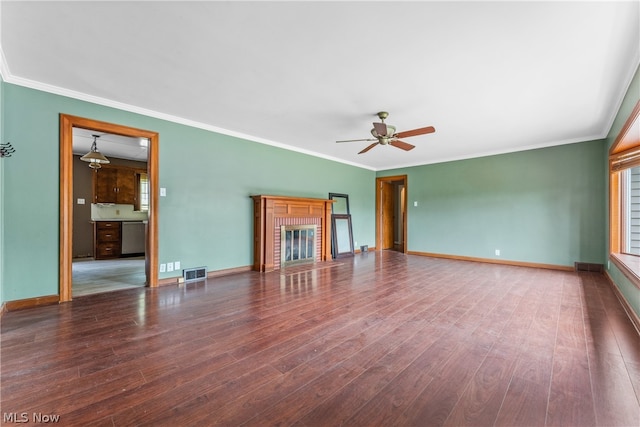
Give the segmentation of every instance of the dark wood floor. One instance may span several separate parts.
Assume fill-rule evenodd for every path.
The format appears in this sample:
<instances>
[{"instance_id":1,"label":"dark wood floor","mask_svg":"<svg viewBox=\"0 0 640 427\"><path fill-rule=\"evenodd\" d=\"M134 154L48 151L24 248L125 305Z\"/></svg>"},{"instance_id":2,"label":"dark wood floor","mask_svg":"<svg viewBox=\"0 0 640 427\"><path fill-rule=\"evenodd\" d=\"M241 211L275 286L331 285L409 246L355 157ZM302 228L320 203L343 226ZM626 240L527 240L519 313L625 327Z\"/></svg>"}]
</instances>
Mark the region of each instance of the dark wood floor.
<instances>
[{"instance_id":1,"label":"dark wood floor","mask_svg":"<svg viewBox=\"0 0 640 427\"><path fill-rule=\"evenodd\" d=\"M596 273L574 273L408 256L394 252L367 253L345 260L265 274L249 272L187 285L183 288L134 289L77 298L72 303L6 313L2 319L1 356L1 404L5 425L8 413L33 419L34 413L60 416L60 425L143 425L194 426L198 425L393 426L471 425L476 426L636 426L640 424L640 339L604 277Z\"/></svg>"}]
</instances>

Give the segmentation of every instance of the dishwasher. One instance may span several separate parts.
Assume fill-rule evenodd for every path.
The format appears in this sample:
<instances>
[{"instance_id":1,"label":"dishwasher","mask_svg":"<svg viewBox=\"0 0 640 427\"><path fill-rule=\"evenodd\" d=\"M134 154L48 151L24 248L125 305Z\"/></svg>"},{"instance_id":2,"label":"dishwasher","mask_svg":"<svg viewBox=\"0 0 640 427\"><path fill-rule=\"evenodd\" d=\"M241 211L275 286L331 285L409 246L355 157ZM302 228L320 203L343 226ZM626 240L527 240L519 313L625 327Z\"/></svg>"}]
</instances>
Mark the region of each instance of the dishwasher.
<instances>
[{"instance_id":1,"label":"dishwasher","mask_svg":"<svg viewBox=\"0 0 640 427\"><path fill-rule=\"evenodd\" d=\"M141 221L124 221L122 224L122 231L121 240L122 244L121 251L121 255L141 254L145 254L145 242L146 244L145 232L146 224Z\"/></svg>"}]
</instances>

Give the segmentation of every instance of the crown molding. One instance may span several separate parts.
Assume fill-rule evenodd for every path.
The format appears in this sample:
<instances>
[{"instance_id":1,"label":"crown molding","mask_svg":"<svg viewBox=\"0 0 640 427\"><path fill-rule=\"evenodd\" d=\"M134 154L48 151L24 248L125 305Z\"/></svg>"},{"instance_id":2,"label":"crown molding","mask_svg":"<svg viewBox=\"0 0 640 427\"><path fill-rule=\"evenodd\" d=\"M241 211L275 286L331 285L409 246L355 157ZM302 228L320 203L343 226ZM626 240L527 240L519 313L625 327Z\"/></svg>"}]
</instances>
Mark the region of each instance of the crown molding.
<instances>
[{"instance_id":1,"label":"crown molding","mask_svg":"<svg viewBox=\"0 0 640 427\"><path fill-rule=\"evenodd\" d=\"M309 150L299 148L275 141L218 127L176 116L167 114L104 98L28 79L15 76L11 74L1 46L0 47L0 73L4 82L24 87L104 106L167 121L213 132L233 137L263 144L319 158L373 171L377 170L369 166L329 156Z\"/></svg>"},{"instance_id":2,"label":"crown molding","mask_svg":"<svg viewBox=\"0 0 640 427\"><path fill-rule=\"evenodd\" d=\"M9 69L1 44L0 46L0 78L2 78L2 80L6 82L10 75Z\"/></svg>"},{"instance_id":3,"label":"crown molding","mask_svg":"<svg viewBox=\"0 0 640 427\"><path fill-rule=\"evenodd\" d=\"M380 172L385 172L398 169L408 168L433 164L437 164L488 157L516 153L520 153L540 149L594 141L603 140L606 138L606 134L598 134L585 137L568 139L559 141L536 144L516 148L478 152L463 156L457 156L441 159L431 162L407 163L394 166L386 167L376 170Z\"/></svg>"},{"instance_id":4,"label":"crown molding","mask_svg":"<svg viewBox=\"0 0 640 427\"><path fill-rule=\"evenodd\" d=\"M625 77L622 81L627 82L622 87L616 98L615 97L614 108L610 112L605 125L606 134L605 137L609 137L609 133L611 132L614 122L618 114L626 96L630 88L636 73L640 73L640 48L636 53L636 57L634 61L635 66L630 69Z\"/></svg>"},{"instance_id":5,"label":"crown molding","mask_svg":"<svg viewBox=\"0 0 640 427\"><path fill-rule=\"evenodd\" d=\"M582 138L543 143L518 148L477 153L466 156L461 156L438 160L433 162L405 163L377 168L329 156L309 150L303 149L256 136L246 134L159 112L67 89L11 75L0 45L0 72L4 81L8 83L79 100L138 114L192 127L271 146L331 161L377 172L420 166L436 163L443 163L531 150L556 146L597 140L606 138L607 134L603 133ZM635 73L631 73L631 78ZM628 85L624 87L628 90Z\"/></svg>"}]
</instances>

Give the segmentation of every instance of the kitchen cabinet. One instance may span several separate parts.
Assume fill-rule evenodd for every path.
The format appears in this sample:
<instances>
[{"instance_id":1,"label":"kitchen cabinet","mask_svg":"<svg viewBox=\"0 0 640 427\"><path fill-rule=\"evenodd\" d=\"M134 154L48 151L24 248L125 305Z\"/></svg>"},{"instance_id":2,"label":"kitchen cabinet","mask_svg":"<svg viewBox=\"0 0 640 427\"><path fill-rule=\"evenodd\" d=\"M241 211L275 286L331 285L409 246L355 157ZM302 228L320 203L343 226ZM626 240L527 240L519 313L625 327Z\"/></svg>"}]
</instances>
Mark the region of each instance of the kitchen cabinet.
<instances>
[{"instance_id":1,"label":"kitchen cabinet","mask_svg":"<svg viewBox=\"0 0 640 427\"><path fill-rule=\"evenodd\" d=\"M136 187L136 170L131 168L115 167L108 167L104 166L96 171L94 179L94 203L136 204L136 198L137 194Z\"/></svg>"},{"instance_id":2,"label":"kitchen cabinet","mask_svg":"<svg viewBox=\"0 0 640 427\"><path fill-rule=\"evenodd\" d=\"M95 259L100 259L119 258L121 254L121 221L97 221L94 223L95 243Z\"/></svg>"}]
</instances>

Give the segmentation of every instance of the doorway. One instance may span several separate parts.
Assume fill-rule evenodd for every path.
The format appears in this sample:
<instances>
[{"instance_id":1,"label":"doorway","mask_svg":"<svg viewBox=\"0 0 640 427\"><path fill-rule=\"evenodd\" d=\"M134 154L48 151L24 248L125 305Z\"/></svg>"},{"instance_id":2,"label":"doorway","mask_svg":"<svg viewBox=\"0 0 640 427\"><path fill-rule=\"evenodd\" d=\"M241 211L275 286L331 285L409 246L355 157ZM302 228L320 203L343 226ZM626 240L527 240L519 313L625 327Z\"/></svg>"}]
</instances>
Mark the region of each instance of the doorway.
<instances>
[{"instance_id":1,"label":"doorway","mask_svg":"<svg viewBox=\"0 0 640 427\"><path fill-rule=\"evenodd\" d=\"M158 249L158 227L157 223L158 215L157 209L158 195L157 187L158 179L158 147L159 133L83 118L60 114L60 161L61 165L60 180L60 257L59 296L60 302L70 301L72 297L73 265L73 209L74 205L73 188L73 128L85 129L97 132L136 138L145 138L149 141L148 148L148 160L147 167L149 194L149 205L147 229L145 244L145 258L144 267L147 286L154 287L158 285L157 261Z\"/></svg>"},{"instance_id":2,"label":"doorway","mask_svg":"<svg viewBox=\"0 0 640 427\"><path fill-rule=\"evenodd\" d=\"M395 250L403 253L407 253L407 175L400 176L380 177L376 179L376 248L380 250Z\"/></svg>"}]
</instances>

